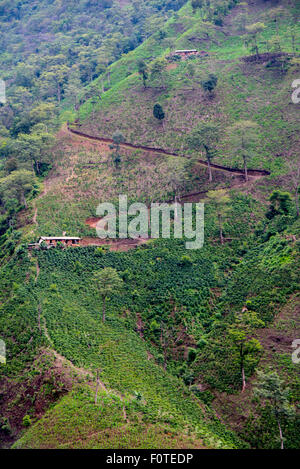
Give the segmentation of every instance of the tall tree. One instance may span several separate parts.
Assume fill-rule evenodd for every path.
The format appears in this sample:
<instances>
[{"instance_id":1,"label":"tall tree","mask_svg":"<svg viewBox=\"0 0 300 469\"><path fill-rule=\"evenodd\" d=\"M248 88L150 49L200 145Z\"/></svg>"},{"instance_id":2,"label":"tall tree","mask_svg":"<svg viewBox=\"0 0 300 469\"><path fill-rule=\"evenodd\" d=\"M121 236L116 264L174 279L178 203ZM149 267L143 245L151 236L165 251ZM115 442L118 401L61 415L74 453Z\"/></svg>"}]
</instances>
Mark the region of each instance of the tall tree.
<instances>
[{"instance_id":1,"label":"tall tree","mask_svg":"<svg viewBox=\"0 0 300 469\"><path fill-rule=\"evenodd\" d=\"M41 164L44 163L49 164L51 160L50 149L54 142L53 136L47 132L42 124L37 124L32 130L31 134L19 134L18 138L15 142L15 147L21 160L31 162L33 168L38 175L41 173Z\"/></svg>"},{"instance_id":2,"label":"tall tree","mask_svg":"<svg viewBox=\"0 0 300 469\"><path fill-rule=\"evenodd\" d=\"M120 147L121 144L125 142L125 138L123 134L119 131L116 131L113 135L113 144L109 146L114 151L112 155L113 161L115 165L116 168L118 168L121 162Z\"/></svg>"},{"instance_id":3,"label":"tall tree","mask_svg":"<svg viewBox=\"0 0 300 469\"><path fill-rule=\"evenodd\" d=\"M16 201L19 205L23 205L26 209L27 207L26 196L32 192L36 184L36 180L33 172L22 169L11 172L7 177L0 179L0 197L3 202L5 207L12 207L12 201Z\"/></svg>"},{"instance_id":4,"label":"tall tree","mask_svg":"<svg viewBox=\"0 0 300 469\"><path fill-rule=\"evenodd\" d=\"M43 95L51 97L51 96L55 96L60 104L69 72L68 66L64 65L53 65L41 75L40 79L41 85L41 90Z\"/></svg>"},{"instance_id":5,"label":"tall tree","mask_svg":"<svg viewBox=\"0 0 300 469\"><path fill-rule=\"evenodd\" d=\"M228 136L230 144L230 150L234 156L242 156L243 160L244 167L245 179L247 181L249 180L248 173L248 161L257 153L259 141L259 126L255 122L244 120L245 121L240 121L233 125L228 131Z\"/></svg>"},{"instance_id":6,"label":"tall tree","mask_svg":"<svg viewBox=\"0 0 300 469\"><path fill-rule=\"evenodd\" d=\"M201 123L187 138L187 143L189 147L193 150L198 150L204 149L206 155L207 165L208 165L209 179L210 183L212 181L212 177L211 162L214 156L215 156L217 143L219 139L219 129L218 125L213 122L208 122L206 123Z\"/></svg>"},{"instance_id":7,"label":"tall tree","mask_svg":"<svg viewBox=\"0 0 300 469\"><path fill-rule=\"evenodd\" d=\"M296 207L297 217L300 217L299 202L300 178L300 160L298 156L297 160L288 162L287 165L290 171L291 183L292 188L294 193Z\"/></svg>"},{"instance_id":8,"label":"tall tree","mask_svg":"<svg viewBox=\"0 0 300 469\"><path fill-rule=\"evenodd\" d=\"M258 59L259 55L259 51L258 38L260 33L266 28L265 24L261 22L258 22L251 25L246 26L247 35L245 37L245 44L247 47L251 47L252 51L254 51Z\"/></svg>"},{"instance_id":9,"label":"tall tree","mask_svg":"<svg viewBox=\"0 0 300 469\"><path fill-rule=\"evenodd\" d=\"M94 274L94 280L96 284L98 292L102 299L102 321L105 322L106 318L106 303L107 299L111 297L115 293L116 293L122 288L123 280L119 276L116 270L110 267L108 267L99 271Z\"/></svg>"},{"instance_id":10,"label":"tall tree","mask_svg":"<svg viewBox=\"0 0 300 469\"><path fill-rule=\"evenodd\" d=\"M264 322L258 318L257 313L246 311L248 312L238 313L235 315L234 322L229 328L228 333L234 346L238 352L242 381L242 391L243 393L246 387L245 368L245 363L247 358L254 357L258 355L263 348L257 339L253 338L253 333L254 329L264 327Z\"/></svg>"},{"instance_id":11,"label":"tall tree","mask_svg":"<svg viewBox=\"0 0 300 469\"><path fill-rule=\"evenodd\" d=\"M82 86L82 85L78 71L76 67L76 72L74 69L73 75L71 75L65 88L64 97L70 101L74 107L75 110L78 110L79 96Z\"/></svg>"},{"instance_id":12,"label":"tall tree","mask_svg":"<svg viewBox=\"0 0 300 469\"><path fill-rule=\"evenodd\" d=\"M206 194L209 201L213 206L216 212L218 218L218 222L220 239L221 244L224 244L223 228L224 222L229 213L230 209L229 203L231 198L226 194L226 190L217 190L215 191L210 191Z\"/></svg>"},{"instance_id":13,"label":"tall tree","mask_svg":"<svg viewBox=\"0 0 300 469\"><path fill-rule=\"evenodd\" d=\"M158 59L153 62L153 63L150 70L150 79L153 84L157 87L161 87L165 88L166 86L165 85L167 80L167 76L166 67L167 63L166 60L162 59Z\"/></svg>"},{"instance_id":14,"label":"tall tree","mask_svg":"<svg viewBox=\"0 0 300 469\"><path fill-rule=\"evenodd\" d=\"M296 25L293 24L287 27L287 32L289 39L290 37L292 47L293 55L296 55L296 41L298 36L297 32L297 28Z\"/></svg>"},{"instance_id":15,"label":"tall tree","mask_svg":"<svg viewBox=\"0 0 300 469\"><path fill-rule=\"evenodd\" d=\"M284 387L284 382L280 378L277 373L272 371L265 373L261 371L257 371L258 378L254 392L256 396L268 401L271 405L273 414L274 414L278 427L281 449L284 449L284 440L282 428L282 421L295 415L295 408L289 404L289 389Z\"/></svg>"},{"instance_id":16,"label":"tall tree","mask_svg":"<svg viewBox=\"0 0 300 469\"><path fill-rule=\"evenodd\" d=\"M138 72L141 77L143 81L144 88L146 88L146 83L149 75L148 73L148 69L146 64L142 59L138 61Z\"/></svg>"}]
</instances>

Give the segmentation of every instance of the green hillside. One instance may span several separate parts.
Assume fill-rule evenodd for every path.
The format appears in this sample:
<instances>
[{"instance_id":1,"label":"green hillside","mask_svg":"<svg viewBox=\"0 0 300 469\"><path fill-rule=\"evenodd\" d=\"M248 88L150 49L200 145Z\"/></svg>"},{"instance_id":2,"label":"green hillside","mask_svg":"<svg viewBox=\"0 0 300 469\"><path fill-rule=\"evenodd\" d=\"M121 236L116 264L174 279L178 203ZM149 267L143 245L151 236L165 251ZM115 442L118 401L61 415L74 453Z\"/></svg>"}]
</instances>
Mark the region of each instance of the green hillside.
<instances>
[{"instance_id":1,"label":"green hillside","mask_svg":"<svg viewBox=\"0 0 300 469\"><path fill-rule=\"evenodd\" d=\"M6 1L0 2L0 23L5 25L0 70L12 84L7 103L0 108L0 248L0 338L6 342L6 365L0 364L0 447L28 449L203 448L299 449L299 364L292 361L293 341L299 338L299 178L298 105L292 101L293 81L299 78L299 5L293 1L184 1L145 0L141 9L135 1L78 2L73 6L65 2L16 3L13 10ZM127 194L129 203L173 201L205 203L205 242L202 249L186 250L185 239L154 239L130 244L129 240L104 243L96 237L97 207L100 202L118 203L119 194ZM28 250L28 243L36 242L39 236L62 236L81 236L81 247ZM68 69L68 78L45 94L42 75L50 85L49 48L58 60L55 66ZM102 321L103 299L97 277L111 268L119 280L106 302L106 322ZM29 68L36 78L20 83L14 66ZM41 45L36 51L27 45L34 27ZM277 389L277 401L266 396L266 382ZM185 57L177 50L196 49L198 54ZM155 117L155 105L160 104L161 118ZM21 54L26 54L26 66L19 63Z\"/></svg>"}]
</instances>

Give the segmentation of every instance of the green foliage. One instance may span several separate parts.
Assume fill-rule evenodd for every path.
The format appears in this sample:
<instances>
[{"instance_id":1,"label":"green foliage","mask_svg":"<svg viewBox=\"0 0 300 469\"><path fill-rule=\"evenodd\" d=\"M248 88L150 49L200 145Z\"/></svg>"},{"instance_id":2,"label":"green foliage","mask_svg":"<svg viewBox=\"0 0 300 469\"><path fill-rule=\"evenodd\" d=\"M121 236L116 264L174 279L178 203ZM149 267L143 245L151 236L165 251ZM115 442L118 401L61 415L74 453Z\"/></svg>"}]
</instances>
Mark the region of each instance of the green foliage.
<instances>
[{"instance_id":1,"label":"green foliage","mask_svg":"<svg viewBox=\"0 0 300 469\"><path fill-rule=\"evenodd\" d=\"M292 202L291 194L287 192L279 191L281 190L276 190L274 191L273 191L269 199L270 203L269 209L267 213L266 212L266 217L270 220L279 215L287 215L290 213L291 209L291 200Z\"/></svg>"},{"instance_id":2,"label":"green foliage","mask_svg":"<svg viewBox=\"0 0 300 469\"><path fill-rule=\"evenodd\" d=\"M211 94L213 92L217 85L218 79L215 75L211 74L210 74L207 80L203 81L201 84L203 88L204 91L208 91Z\"/></svg>"},{"instance_id":3,"label":"green foliage","mask_svg":"<svg viewBox=\"0 0 300 469\"><path fill-rule=\"evenodd\" d=\"M188 362L192 362L196 359L197 353L197 351L195 349L191 348L190 348L188 352Z\"/></svg>"},{"instance_id":4,"label":"green foliage","mask_svg":"<svg viewBox=\"0 0 300 469\"><path fill-rule=\"evenodd\" d=\"M0 420L0 435L2 431L3 434L4 432L4 435L10 435L12 433L12 429L8 418L6 417L1 417Z\"/></svg>"},{"instance_id":5,"label":"green foliage","mask_svg":"<svg viewBox=\"0 0 300 469\"><path fill-rule=\"evenodd\" d=\"M153 116L160 121L161 121L165 118L165 114L161 105L159 104L155 104L153 110Z\"/></svg>"},{"instance_id":6,"label":"green foliage","mask_svg":"<svg viewBox=\"0 0 300 469\"><path fill-rule=\"evenodd\" d=\"M17 170L12 172L4 178L0 179L0 197L2 202L8 210L17 209L18 205L24 206L27 208L26 196L30 195L37 186L35 177L33 173L29 171L25 170Z\"/></svg>"},{"instance_id":7,"label":"green foliage","mask_svg":"<svg viewBox=\"0 0 300 469\"><path fill-rule=\"evenodd\" d=\"M103 321L104 323L106 318L105 315L105 308L106 300L119 290L122 288L123 280L119 276L116 270L110 267L106 267L101 271L95 272L93 279L96 284L97 289L99 293L102 298L103 304Z\"/></svg>"},{"instance_id":8,"label":"green foliage","mask_svg":"<svg viewBox=\"0 0 300 469\"><path fill-rule=\"evenodd\" d=\"M208 191L207 196L209 202L213 207L217 215L219 231L221 244L224 244L223 231L224 227L224 223L229 214L231 210L230 205L229 207L230 197L227 195L225 190L216 190L214 191Z\"/></svg>"},{"instance_id":9,"label":"green foliage","mask_svg":"<svg viewBox=\"0 0 300 469\"><path fill-rule=\"evenodd\" d=\"M130 188L132 196L146 202L179 197L184 193L210 190L206 207L206 249L187 253L180 240L159 240L127 253L108 252L101 247L33 252L30 259L21 242L34 236L30 224L20 233L14 228L23 222L10 217L19 207L17 188L8 202L4 201L7 186L1 195L1 255L5 262L0 274L0 329L7 344L8 361L0 376L16 377L28 367L41 348L49 345L77 366L93 373L98 369L108 392L101 391L99 407L95 406L91 390L83 387L74 390L50 410L44 419L32 426L15 447L173 447L176 438L165 439L160 434L181 435L182 430L201 439L201 446L232 447L241 445L240 441L214 418L213 409L206 409L205 424L199 400L211 406L215 391L240 393L242 364L248 380L259 365L264 369L267 356L258 364L262 349L257 335L261 326L272 327L272 320L298 288L296 225L290 197L281 192L273 196L267 218L264 204L265 196L283 179L284 191L289 190L285 154L293 156L297 124L295 107L288 105L291 80L298 73L296 59L276 59L266 67L254 58L243 59L245 53L235 10L229 21L223 21L237 1L190 2L174 17L164 23L170 9L178 9L184 2L145 1L121 6L110 0L62 6L43 1L36 7L13 8L6 2L0 6L0 22L4 24L3 43L8 52L0 53L0 68L10 84L10 107L0 108L1 181L33 167L38 176L45 174L54 159L58 176L64 176L74 165L74 194L68 184L65 192L60 183L35 201L38 211L36 231L61 234L62 230L91 235L84 222L105 194L115 195ZM272 172L271 176L255 183L255 198L241 193L240 183L231 193L223 188L231 185L230 175L217 170L214 185L205 183L204 169L184 164L188 160L157 155L153 167L138 151L120 159L120 147L123 140L165 148L173 153L188 155L204 151L209 166L214 157L220 165L241 167L241 155L251 168L266 168ZM51 148L51 132L56 131L58 106L70 119L92 117L82 124L88 130L114 139L114 163L120 171L107 170L101 155L84 151L75 159L73 149L55 156ZM264 50L296 53L295 32L285 14L291 10L288 5L283 14L268 17L269 7L258 9L250 3L247 45L258 55ZM258 406L239 430L245 448L248 441L255 448L278 447L278 426L272 404ZM198 47L203 42L208 55L175 61L169 68L164 57L176 48ZM286 380L293 383L288 398L297 402L297 391L289 356L276 354L275 365ZM299 447L299 430L296 418L281 416L286 447ZM35 52L20 42L19 23L40 39L39 49ZM156 99L168 118L163 133L150 117ZM107 301L107 322L99 321L99 294ZM219 84L215 99L207 99L200 87L211 94L217 83L216 76ZM223 229L229 243L214 243L218 230L222 241ZM26 194L28 199L37 192L36 180ZM87 172L86 162L91 160L100 165ZM83 16L85 28L79 31L77 25ZM198 384L203 382L210 389L202 392ZM185 447L192 444L184 439L180 444ZM95 193L100 181L103 192ZM246 307L241 316L233 313ZM36 260L41 269L38 276L36 270ZM43 40L53 34L54 41ZM263 20L266 27L257 26Z\"/></svg>"},{"instance_id":10,"label":"green foliage","mask_svg":"<svg viewBox=\"0 0 300 469\"><path fill-rule=\"evenodd\" d=\"M199 9L203 7L204 5L204 0L191 0L191 4L193 9L194 14L196 11L196 9Z\"/></svg>"},{"instance_id":11,"label":"green foliage","mask_svg":"<svg viewBox=\"0 0 300 469\"><path fill-rule=\"evenodd\" d=\"M140 75L143 81L144 88L146 88L146 83L149 75L148 73L148 69L146 63L141 59L140 59L137 64L138 66L138 72Z\"/></svg>"},{"instance_id":12,"label":"green foliage","mask_svg":"<svg viewBox=\"0 0 300 469\"><path fill-rule=\"evenodd\" d=\"M244 121L240 121L234 124L228 131L227 135L230 142L230 148L234 155L238 157L241 156L243 160L245 173L245 177L246 181L249 181L247 167L248 163L252 156L254 156L257 150L259 143L259 127L256 122L249 121Z\"/></svg>"},{"instance_id":13,"label":"green foliage","mask_svg":"<svg viewBox=\"0 0 300 469\"><path fill-rule=\"evenodd\" d=\"M259 55L258 38L259 34L263 32L266 27L264 23L260 22L259 22L246 26L246 30L249 36L245 38L245 43L247 47L251 47L251 51L255 52L257 56Z\"/></svg>"},{"instance_id":14,"label":"green foliage","mask_svg":"<svg viewBox=\"0 0 300 469\"><path fill-rule=\"evenodd\" d=\"M32 422L30 417L29 415L25 415L23 418L23 425L24 427L28 427L31 426Z\"/></svg>"},{"instance_id":15,"label":"green foliage","mask_svg":"<svg viewBox=\"0 0 300 469\"><path fill-rule=\"evenodd\" d=\"M284 381L280 378L276 372L266 372L258 371L258 380L254 391L255 395L262 399L270 402L272 411L279 427L279 434L282 450L284 447L284 439L281 425L285 418L286 419L294 417L295 413L295 408L289 404L289 389L284 387Z\"/></svg>"},{"instance_id":16,"label":"green foliage","mask_svg":"<svg viewBox=\"0 0 300 469\"><path fill-rule=\"evenodd\" d=\"M193 262L190 256L186 255L185 255L181 257L180 261L180 265L185 266L189 266L193 264Z\"/></svg>"},{"instance_id":17,"label":"green foliage","mask_svg":"<svg viewBox=\"0 0 300 469\"><path fill-rule=\"evenodd\" d=\"M234 322L229 328L228 331L229 336L234 345L237 350L239 358L239 362L242 374L242 390L244 390L246 386L245 373L245 364L246 360L250 360L252 364L257 363L257 359L262 350L262 347L259 341L253 337L254 329L264 327L265 323L259 319L257 313L253 312L243 312L235 315Z\"/></svg>"},{"instance_id":18,"label":"green foliage","mask_svg":"<svg viewBox=\"0 0 300 469\"><path fill-rule=\"evenodd\" d=\"M216 146L219 139L219 130L218 125L214 122L206 122L198 125L198 126L187 138L187 142L189 147L193 150L198 150L204 149L209 169L209 181L212 181L212 175L211 171L210 164L215 155L216 151Z\"/></svg>"}]
</instances>

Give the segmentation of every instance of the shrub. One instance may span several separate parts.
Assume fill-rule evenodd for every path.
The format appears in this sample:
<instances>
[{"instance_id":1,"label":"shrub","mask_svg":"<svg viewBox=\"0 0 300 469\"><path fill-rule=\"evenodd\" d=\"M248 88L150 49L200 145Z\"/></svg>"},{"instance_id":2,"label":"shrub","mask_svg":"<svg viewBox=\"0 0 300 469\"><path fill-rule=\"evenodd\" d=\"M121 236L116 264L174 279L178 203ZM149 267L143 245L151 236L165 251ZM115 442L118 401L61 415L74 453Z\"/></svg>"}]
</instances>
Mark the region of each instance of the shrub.
<instances>
[{"instance_id":1,"label":"shrub","mask_svg":"<svg viewBox=\"0 0 300 469\"><path fill-rule=\"evenodd\" d=\"M186 266L192 265L192 262L193 264L191 257L187 255L183 255L180 260L179 265Z\"/></svg>"},{"instance_id":2,"label":"shrub","mask_svg":"<svg viewBox=\"0 0 300 469\"><path fill-rule=\"evenodd\" d=\"M194 348L190 348L188 352L188 362L192 362L196 359L197 353L195 349Z\"/></svg>"},{"instance_id":3,"label":"shrub","mask_svg":"<svg viewBox=\"0 0 300 469\"><path fill-rule=\"evenodd\" d=\"M22 422L24 427L28 427L31 426L32 422L30 417L29 415L25 415L23 418L23 421Z\"/></svg>"},{"instance_id":4,"label":"shrub","mask_svg":"<svg viewBox=\"0 0 300 469\"><path fill-rule=\"evenodd\" d=\"M1 418L0 419L0 431L4 433L6 435L10 435L12 432L11 425L10 427L9 419L7 417L3 417Z\"/></svg>"},{"instance_id":5,"label":"shrub","mask_svg":"<svg viewBox=\"0 0 300 469\"><path fill-rule=\"evenodd\" d=\"M206 339L202 338L197 342L197 346L199 350L200 348L200 350L204 348L208 343Z\"/></svg>"}]
</instances>

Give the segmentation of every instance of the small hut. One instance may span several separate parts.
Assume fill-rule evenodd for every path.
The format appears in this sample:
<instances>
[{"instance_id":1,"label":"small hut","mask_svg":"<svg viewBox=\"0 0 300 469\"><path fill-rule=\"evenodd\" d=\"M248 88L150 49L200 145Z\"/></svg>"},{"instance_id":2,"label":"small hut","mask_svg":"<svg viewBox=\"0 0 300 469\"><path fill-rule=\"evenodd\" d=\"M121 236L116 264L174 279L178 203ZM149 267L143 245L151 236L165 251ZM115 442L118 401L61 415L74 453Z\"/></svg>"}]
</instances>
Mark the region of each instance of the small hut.
<instances>
[{"instance_id":1,"label":"small hut","mask_svg":"<svg viewBox=\"0 0 300 469\"><path fill-rule=\"evenodd\" d=\"M49 246L55 246L58 244L56 243L61 243L66 246L75 246L80 244L81 238L77 237L40 237L38 244L41 245L44 241Z\"/></svg>"},{"instance_id":2,"label":"small hut","mask_svg":"<svg viewBox=\"0 0 300 469\"><path fill-rule=\"evenodd\" d=\"M187 50L177 50L175 51L175 55L178 55L184 58L190 56L197 55L198 53L199 52L195 49L189 49Z\"/></svg>"},{"instance_id":3,"label":"small hut","mask_svg":"<svg viewBox=\"0 0 300 469\"><path fill-rule=\"evenodd\" d=\"M29 244L28 247L30 250L33 249L39 249L43 243L47 243L46 244L48 248L55 247L56 247L58 243L62 244L66 247L76 247L80 245L81 238L77 237L67 237L63 236L59 237L46 237L42 236L44 237L40 237L38 242L37 243Z\"/></svg>"}]
</instances>

